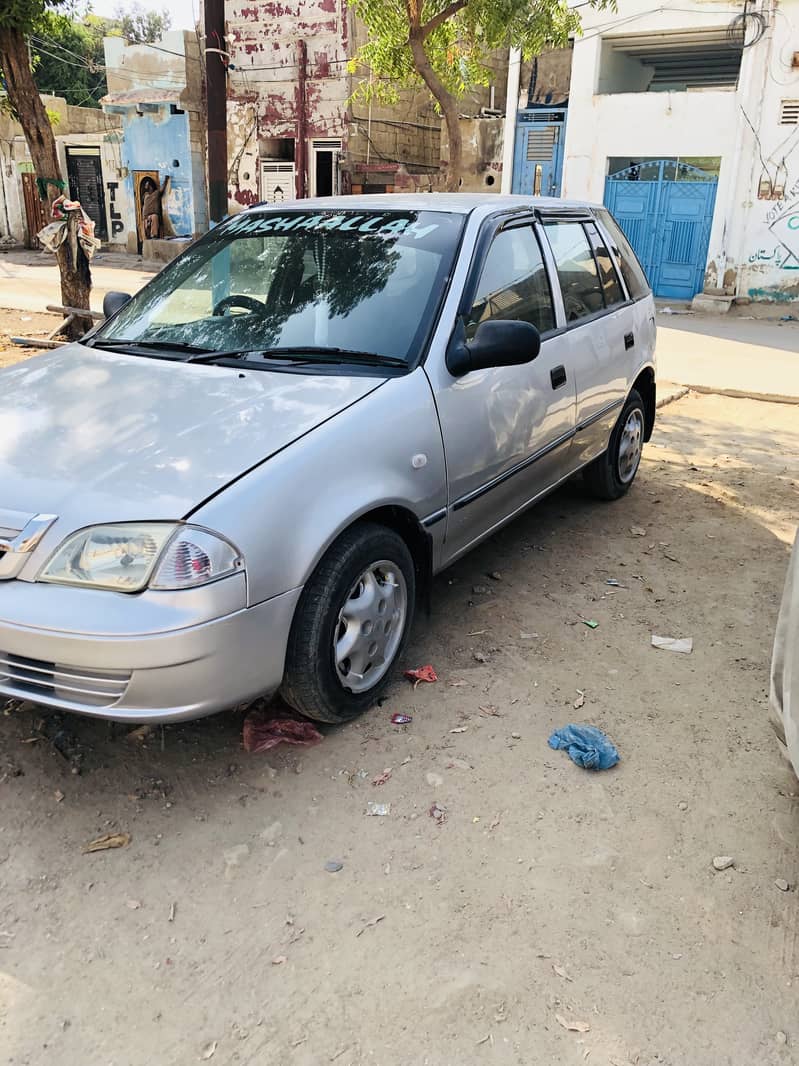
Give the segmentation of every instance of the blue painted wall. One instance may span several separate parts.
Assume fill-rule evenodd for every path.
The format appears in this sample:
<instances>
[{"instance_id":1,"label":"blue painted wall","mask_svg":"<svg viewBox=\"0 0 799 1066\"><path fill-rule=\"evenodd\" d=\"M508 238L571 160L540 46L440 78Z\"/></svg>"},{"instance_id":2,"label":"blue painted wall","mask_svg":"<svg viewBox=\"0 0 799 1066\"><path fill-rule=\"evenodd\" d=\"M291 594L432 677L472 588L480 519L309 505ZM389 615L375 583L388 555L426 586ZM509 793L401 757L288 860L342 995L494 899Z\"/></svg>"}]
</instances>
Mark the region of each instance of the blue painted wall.
<instances>
[{"instance_id":1,"label":"blue painted wall","mask_svg":"<svg viewBox=\"0 0 799 1066\"><path fill-rule=\"evenodd\" d=\"M126 109L123 120L122 164L129 169L126 185L131 205L134 201L133 172L139 170L158 170L162 181L167 174L171 175L171 193L164 205L177 236L191 235L201 229L201 219L196 214L189 132L189 114L171 114L170 107L167 103L140 115L134 108Z\"/></svg>"}]
</instances>

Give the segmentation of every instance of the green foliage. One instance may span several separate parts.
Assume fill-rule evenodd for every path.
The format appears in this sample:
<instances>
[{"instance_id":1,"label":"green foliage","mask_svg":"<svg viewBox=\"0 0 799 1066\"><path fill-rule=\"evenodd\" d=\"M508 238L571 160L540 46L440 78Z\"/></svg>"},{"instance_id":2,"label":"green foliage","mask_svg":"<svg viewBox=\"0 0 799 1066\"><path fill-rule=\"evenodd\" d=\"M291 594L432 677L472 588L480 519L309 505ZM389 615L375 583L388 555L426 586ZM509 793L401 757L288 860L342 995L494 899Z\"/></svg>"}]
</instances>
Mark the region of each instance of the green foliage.
<instances>
[{"instance_id":1,"label":"green foliage","mask_svg":"<svg viewBox=\"0 0 799 1066\"><path fill-rule=\"evenodd\" d=\"M456 98L463 96L472 86L489 84L490 73L487 63L492 53L513 46L521 48L524 58L539 54L548 48L565 45L571 35L580 32L580 17L564 0L464 0L461 6L451 0L419 0L420 10L412 0L351 0L351 6L368 28L368 39L348 66L353 74L362 65L370 69L373 79L361 83L353 95L365 99L372 97L387 103L397 102L400 88L418 87L422 84L409 47L409 38L414 22L421 32L425 52L436 76L446 91ZM594 7L610 6L613 0L596 0ZM425 32L432 19L435 24Z\"/></svg>"},{"instance_id":2,"label":"green foliage","mask_svg":"<svg viewBox=\"0 0 799 1066\"><path fill-rule=\"evenodd\" d=\"M65 97L68 103L79 106L99 107L99 100L107 91L103 42L103 35L115 35L120 32L118 23L92 15L86 16L82 22L74 21L67 16L56 12L45 11L36 24L31 39L31 45L36 83L40 91Z\"/></svg>"},{"instance_id":3,"label":"green foliage","mask_svg":"<svg viewBox=\"0 0 799 1066\"><path fill-rule=\"evenodd\" d=\"M164 33L171 27L171 15L167 9L163 9L159 12L143 8L140 3L135 3L127 10L120 7L116 11L116 19L119 23L122 36L134 43L154 43L160 40Z\"/></svg>"}]
</instances>

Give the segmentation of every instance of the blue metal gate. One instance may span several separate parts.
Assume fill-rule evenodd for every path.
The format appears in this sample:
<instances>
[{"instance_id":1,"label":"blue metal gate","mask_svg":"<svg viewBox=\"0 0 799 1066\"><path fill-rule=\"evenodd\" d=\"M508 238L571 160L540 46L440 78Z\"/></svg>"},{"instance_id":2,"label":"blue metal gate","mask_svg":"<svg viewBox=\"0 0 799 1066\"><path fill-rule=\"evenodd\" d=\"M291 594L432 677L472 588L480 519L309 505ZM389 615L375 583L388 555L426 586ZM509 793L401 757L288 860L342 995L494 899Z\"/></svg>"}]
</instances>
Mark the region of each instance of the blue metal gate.
<instances>
[{"instance_id":1,"label":"blue metal gate","mask_svg":"<svg viewBox=\"0 0 799 1066\"><path fill-rule=\"evenodd\" d=\"M553 109L531 108L518 111L517 118L512 181L512 192L526 195L559 196L561 188L566 117L566 108Z\"/></svg>"},{"instance_id":2,"label":"blue metal gate","mask_svg":"<svg viewBox=\"0 0 799 1066\"><path fill-rule=\"evenodd\" d=\"M695 167L673 160L658 160L630 167L608 176L605 187L604 203L620 223L643 265L655 295L675 299L689 300L698 292L702 292L718 179ZM652 180L641 180L642 174L652 174Z\"/></svg>"}]
</instances>

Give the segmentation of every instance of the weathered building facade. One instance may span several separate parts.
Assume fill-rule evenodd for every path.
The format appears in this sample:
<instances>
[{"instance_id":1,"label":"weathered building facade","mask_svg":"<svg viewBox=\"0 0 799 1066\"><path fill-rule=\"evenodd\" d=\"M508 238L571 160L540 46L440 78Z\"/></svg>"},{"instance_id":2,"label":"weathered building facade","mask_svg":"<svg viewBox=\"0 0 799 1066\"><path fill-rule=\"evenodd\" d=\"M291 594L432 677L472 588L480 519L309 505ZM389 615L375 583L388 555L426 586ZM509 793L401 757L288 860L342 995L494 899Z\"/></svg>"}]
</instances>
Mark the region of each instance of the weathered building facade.
<instances>
[{"instance_id":1,"label":"weathered building facade","mask_svg":"<svg viewBox=\"0 0 799 1066\"><path fill-rule=\"evenodd\" d=\"M190 239L208 229L206 185L205 134L202 107L203 70L197 34L177 31L166 33L158 44L131 44L119 37L104 38L108 93L101 101L104 112L121 125L120 180L108 193L117 209L110 240L134 251L142 249L144 238L142 215L142 186L150 179L160 187L169 176L169 186L162 203L164 237Z\"/></svg>"},{"instance_id":2,"label":"weathered building facade","mask_svg":"<svg viewBox=\"0 0 799 1066\"><path fill-rule=\"evenodd\" d=\"M584 34L575 40L565 145L563 195L605 202L619 218L646 268L656 294L668 299L697 299L699 306L725 308L733 300L799 301L799 0L763 0L745 5L724 0L685 0L678 9L653 8L643 0L619 0L617 12L582 10Z\"/></svg>"},{"instance_id":3,"label":"weathered building facade","mask_svg":"<svg viewBox=\"0 0 799 1066\"><path fill-rule=\"evenodd\" d=\"M228 58L228 168L229 206L231 213L257 201L352 192L392 191L395 186L429 188L440 172L440 120L427 93L404 92L396 105L367 104L356 93L366 75L349 73L348 66L366 32L342 0L228 0L226 7L226 50Z\"/></svg>"},{"instance_id":4,"label":"weathered building facade","mask_svg":"<svg viewBox=\"0 0 799 1066\"><path fill-rule=\"evenodd\" d=\"M114 198L109 191L119 184L121 126L118 119L104 115L99 109L71 106L62 97L42 95L42 99L52 119L61 170L69 197L80 200L95 224L96 235L103 241L110 240L114 231L116 210ZM36 177L21 126L7 114L0 113L0 239L5 245L24 244L29 247L37 247L36 233L44 226L44 215L36 184Z\"/></svg>"}]
</instances>

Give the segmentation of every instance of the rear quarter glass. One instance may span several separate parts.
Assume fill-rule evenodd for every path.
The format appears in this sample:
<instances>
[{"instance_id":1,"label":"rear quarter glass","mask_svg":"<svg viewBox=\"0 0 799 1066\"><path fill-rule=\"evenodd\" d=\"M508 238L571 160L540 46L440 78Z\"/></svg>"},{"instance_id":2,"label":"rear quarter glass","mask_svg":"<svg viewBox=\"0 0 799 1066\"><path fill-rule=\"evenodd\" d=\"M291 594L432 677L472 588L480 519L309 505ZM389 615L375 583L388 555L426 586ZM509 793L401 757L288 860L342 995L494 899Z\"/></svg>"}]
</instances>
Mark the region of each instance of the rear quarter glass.
<instances>
[{"instance_id":1,"label":"rear quarter glass","mask_svg":"<svg viewBox=\"0 0 799 1066\"><path fill-rule=\"evenodd\" d=\"M632 299L637 300L649 294L650 287L643 268L622 229L607 209L601 208L596 211L596 215L610 238L611 250L615 257Z\"/></svg>"}]
</instances>

